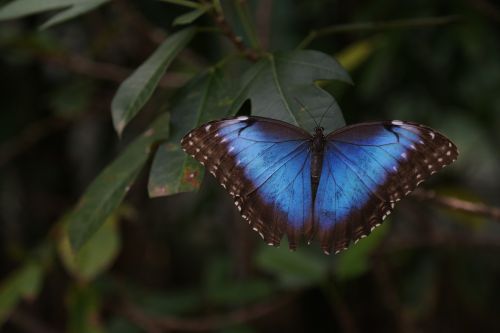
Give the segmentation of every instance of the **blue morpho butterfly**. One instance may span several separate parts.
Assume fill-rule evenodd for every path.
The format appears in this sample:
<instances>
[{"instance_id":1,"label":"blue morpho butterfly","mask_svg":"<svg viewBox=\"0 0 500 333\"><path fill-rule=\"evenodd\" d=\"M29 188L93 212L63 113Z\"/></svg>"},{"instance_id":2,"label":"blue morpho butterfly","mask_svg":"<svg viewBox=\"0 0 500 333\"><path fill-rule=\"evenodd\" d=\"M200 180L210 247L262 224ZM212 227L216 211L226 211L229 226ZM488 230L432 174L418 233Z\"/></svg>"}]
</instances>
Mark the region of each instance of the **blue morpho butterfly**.
<instances>
[{"instance_id":1,"label":"blue morpho butterfly","mask_svg":"<svg viewBox=\"0 0 500 333\"><path fill-rule=\"evenodd\" d=\"M367 235L391 213L395 203L415 189L421 182L456 159L458 155L457 147L447 138L428 127L414 123L396 120L355 124L338 129L325 136L323 128L318 125L312 135L303 129L279 120L254 116L242 116L234 118L211 121L188 133L182 140L183 149L207 168L210 172L230 194L242 216L269 245L278 245L284 233L288 235L289 249L295 249L302 234L309 243L316 234L325 253L338 252Z\"/></svg>"}]
</instances>

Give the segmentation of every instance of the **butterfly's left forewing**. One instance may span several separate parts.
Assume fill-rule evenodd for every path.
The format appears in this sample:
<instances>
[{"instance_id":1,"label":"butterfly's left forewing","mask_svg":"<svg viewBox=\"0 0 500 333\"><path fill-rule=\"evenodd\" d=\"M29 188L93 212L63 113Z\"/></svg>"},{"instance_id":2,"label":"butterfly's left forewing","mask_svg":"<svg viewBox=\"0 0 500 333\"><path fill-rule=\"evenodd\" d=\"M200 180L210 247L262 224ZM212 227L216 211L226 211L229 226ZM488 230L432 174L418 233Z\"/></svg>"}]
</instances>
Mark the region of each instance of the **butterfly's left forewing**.
<instances>
[{"instance_id":1,"label":"butterfly's left forewing","mask_svg":"<svg viewBox=\"0 0 500 333\"><path fill-rule=\"evenodd\" d=\"M454 161L458 155L458 151L451 141L442 135L427 127L407 122L393 121L391 122L365 123L346 127L330 134L326 138L323 165L314 208L314 223L317 229L322 247L326 253L332 251L337 252L347 247L351 241L355 241L367 235L389 215L395 203L415 189L423 181L438 170Z\"/></svg>"},{"instance_id":2,"label":"butterfly's left forewing","mask_svg":"<svg viewBox=\"0 0 500 333\"><path fill-rule=\"evenodd\" d=\"M187 134L181 143L185 151L203 164L207 169L231 195L242 216L264 239L268 244L278 245L283 234L287 233L290 247L294 248L300 236L304 234L310 239L312 235L312 199L310 177L311 154L310 149L310 135L302 129L280 121L259 117L240 117L207 123Z\"/></svg>"}]
</instances>

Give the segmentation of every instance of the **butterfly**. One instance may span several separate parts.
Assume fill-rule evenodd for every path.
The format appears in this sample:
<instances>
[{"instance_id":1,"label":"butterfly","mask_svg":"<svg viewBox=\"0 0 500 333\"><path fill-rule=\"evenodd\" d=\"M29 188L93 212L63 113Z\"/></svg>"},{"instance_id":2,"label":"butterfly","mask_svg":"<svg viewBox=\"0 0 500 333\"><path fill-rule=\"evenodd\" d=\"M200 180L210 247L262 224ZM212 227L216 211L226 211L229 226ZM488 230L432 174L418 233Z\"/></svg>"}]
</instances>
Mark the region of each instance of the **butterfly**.
<instances>
[{"instance_id":1,"label":"butterfly","mask_svg":"<svg viewBox=\"0 0 500 333\"><path fill-rule=\"evenodd\" d=\"M350 244L366 236L386 218L394 208L395 203L413 191L420 183L445 166L455 161L458 155L457 147L443 135L428 127L410 122L396 120L355 124L338 129L326 135L322 127L317 126L313 134L291 124L270 118L251 116L241 116L233 118L211 121L189 132L181 141L182 148L204 166L230 194L243 219L270 245L277 246L286 232L290 249L294 250L302 236L309 244L314 237L318 237L323 251L327 254L344 250Z\"/></svg>"}]
</instances>

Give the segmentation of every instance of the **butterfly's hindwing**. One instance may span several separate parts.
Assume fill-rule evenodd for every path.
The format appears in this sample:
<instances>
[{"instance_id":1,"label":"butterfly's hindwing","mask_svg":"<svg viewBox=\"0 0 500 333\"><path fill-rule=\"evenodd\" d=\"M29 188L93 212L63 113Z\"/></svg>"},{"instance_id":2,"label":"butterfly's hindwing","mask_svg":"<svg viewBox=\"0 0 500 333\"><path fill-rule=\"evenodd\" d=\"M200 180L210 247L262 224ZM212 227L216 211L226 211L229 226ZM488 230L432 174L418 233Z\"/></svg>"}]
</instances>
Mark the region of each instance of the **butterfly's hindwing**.
<instances>
[{"instance_id":1,"label":"butterfly's hindwing","mask_svg":"<svg viewBox=\"0 0 500 333\"><path fill-rule=\"evenodd\" d=\"M323 169L314 209L314 222L317 227L323 249L327 252L333 250L337 252L347 247L349 243L367 235L391 213L394 203L410 193L423 181L438 170L454 161L458 154L457 149L447 138L427 127L407 122L394 121L392 122L369 123L350 126L329 134L326 139Z\"/></svg>"},{"instance_id":2,"label":"butterfly's hindwing","mask_svg":"<svg viewBox=\"0 0 500 333\"><path fill-rule=\"evenodd\" d=\"M207 169L233 197L236 206L245 220L270 244L277 245L286 231L292 249L302 234L312 235L312 200L310 180L310 136L307 132L283 122L265 118L253 117L239 117L209 123L189 133L183 140L182 145L186 152L205 165Z\"/></svg>"}]
</instances>

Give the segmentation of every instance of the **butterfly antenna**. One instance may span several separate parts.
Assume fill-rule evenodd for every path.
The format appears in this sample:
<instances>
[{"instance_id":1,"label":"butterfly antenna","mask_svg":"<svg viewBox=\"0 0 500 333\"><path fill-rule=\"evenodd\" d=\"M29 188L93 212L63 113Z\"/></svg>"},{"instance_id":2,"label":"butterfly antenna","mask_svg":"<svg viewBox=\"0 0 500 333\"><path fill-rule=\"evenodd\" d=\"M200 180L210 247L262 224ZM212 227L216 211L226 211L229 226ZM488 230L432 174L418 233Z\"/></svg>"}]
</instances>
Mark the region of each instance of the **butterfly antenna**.
<instances>
[{"instance_id":1,"label":"butterfly antenna","mask_svg":"<svg viewBox=\"0 0 500 333\"><path fill-rule=\"evenodd\" d=\"M335 103L335 99L332 98L332 101L323 113L320 119L319 123L320 125L323 119L326 114Z\"/></svg>"},{"instance_id":2,"label":"butterfly antenna","mask_svg":"<svg viewBox=\"0 0 500 333\"><path fill-rule=\"evenodd\" d=\"M299 105L300 105L303 110L305 110L315 123L317 128L318 126L319 128L319 124L316 121L315 119L306 107L298 98L294 97L294 98Z\"/></svg>"}]
</instances>

